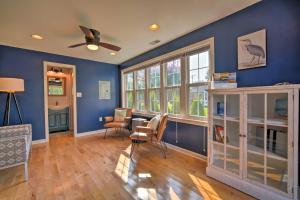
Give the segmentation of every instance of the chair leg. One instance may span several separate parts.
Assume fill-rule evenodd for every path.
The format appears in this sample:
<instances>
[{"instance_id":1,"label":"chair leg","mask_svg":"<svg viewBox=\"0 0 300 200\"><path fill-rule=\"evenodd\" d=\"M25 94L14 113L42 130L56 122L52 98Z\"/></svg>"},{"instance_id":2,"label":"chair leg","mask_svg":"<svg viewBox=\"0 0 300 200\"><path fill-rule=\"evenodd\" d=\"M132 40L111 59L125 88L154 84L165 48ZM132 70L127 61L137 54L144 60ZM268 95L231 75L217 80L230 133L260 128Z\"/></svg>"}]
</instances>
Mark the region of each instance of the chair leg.
<instances>
[{"instance_id":1,"label":"chair leg","mask_svg":"<svg viewBox=\"0 0 300 200\"><path fill-rule=\"evenodd\" d=\"M165 148L165 151L169 150L168 149L166 144L163 140L162 142Z\"/></svg>"},{"instance_id":2,"label":"chair leg","mask_svg":"<svg viewBox=\"0 0 300 200\"><path fill-rule=\"evenodd\" d=\"M160 149L164 158L166 159L166 155L164 147L161 141L160 143Z\"/></svg>"},{"instance_id":3,"label":"chair leg","mask_svg":"<svg viewBox=\"0 0 300 200\"><path fill-rule=\"evenodd\" d=\"M109 129L106 129L104 137L105 140L106 138L107 130Z\"/></svg>"},{"instance_id":4,"label":"chair leg","mask_svg":"<svg viewBox=\"0 0 300 200\"><path fill-rule=\"evenodd\" d=\"M28 162L27 160L24 164L24 177L25 181L28 181Z\"/></svg>"},{"instance_id":5,"label":"chair leg","mask_svg":"<svg viewBox=\"0 0 300 200\"><path fill-rule=\"evenodd\" d=\"M132 142L131 146L132 144L131 148L130 157L131 159L134 151L135 143Z\"/></svg>"},{"instance_id":6,"label":"chair leg","mask_svg":"<svg viewBox=\"0 0 300 200\"><path fill-rule=\"evenodd\" d=\"M123 128L120 128L122 136L122 140L124 141L125 133Z\"/></svg>"}]
</instances>

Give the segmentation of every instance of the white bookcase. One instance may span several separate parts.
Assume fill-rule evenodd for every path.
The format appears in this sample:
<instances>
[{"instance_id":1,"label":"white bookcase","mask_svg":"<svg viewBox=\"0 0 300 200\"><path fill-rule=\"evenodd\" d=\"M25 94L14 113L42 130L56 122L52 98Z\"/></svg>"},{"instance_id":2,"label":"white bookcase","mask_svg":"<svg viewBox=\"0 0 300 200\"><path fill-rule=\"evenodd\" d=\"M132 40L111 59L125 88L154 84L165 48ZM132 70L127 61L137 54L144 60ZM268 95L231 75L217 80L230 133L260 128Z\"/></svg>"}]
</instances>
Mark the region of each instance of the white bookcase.
<instances>
[{"instance_id":1,"label":"white bookcase","mask_svg":"<svg viewBox=\"0 0 300 200\"><path fill-rule=\"evenodd\" d=\"M298 126L299 104L299 91L300 85L289 85L285 86L278 86L256 87L229 89L218 89L209 91L210 104L209 109L208 154L208 160L207 175L234 187L259 199L270 199L274 200L291 199L297 199L298 177Z\"/></svg>"}]
</instances>

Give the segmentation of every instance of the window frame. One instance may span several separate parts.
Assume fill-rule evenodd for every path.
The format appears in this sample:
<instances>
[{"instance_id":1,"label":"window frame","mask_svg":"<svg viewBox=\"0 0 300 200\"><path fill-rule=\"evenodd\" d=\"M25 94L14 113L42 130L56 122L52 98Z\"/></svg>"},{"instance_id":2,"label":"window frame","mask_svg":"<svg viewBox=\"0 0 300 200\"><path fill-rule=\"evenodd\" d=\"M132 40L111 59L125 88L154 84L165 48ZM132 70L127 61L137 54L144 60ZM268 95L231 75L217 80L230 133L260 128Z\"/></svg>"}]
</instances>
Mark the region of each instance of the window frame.
<instances>
[{"instance_id":1,"label":"window frame","mask_svg":"<svg viewBox=\"0 0 300 200\"><path fill-rule=\"evenodd\" d=\"M128 105L128 101L127 94L128 92L132 92L132 106L131 108L134 108L135 104L135 100L134 102L135 96L135 83L134 85L135 80L134 76L134 72L132 71L133 72L129 72L125 74L124 75L125 79L124 77L124 102L121 104L123 104L123 108L125 104L125 107L129 107L130 108ZM132 73L133 77L132 76L133 81L132 85L133 83L132 89L127 89L127 84L128 86L127 79L128 74L129 74Z\"/></svg>"},{"instance_id":2,"label":"window frame","mask_svg":"<svg viewBox=\"0 0 300 200\"><path fill-rule=\"evenodd\" d=\"M148 106L147 109L148 113L153 114L157 114L161 112L162 107L162 103L161 98L162 98L160 94L161 94L162 82L162 73L163 75L161 68L161 64L162 63L158 62L147 66L147 82L149 86L150 86L150 78L151 80L150 73L150 68L159 66L159 84L160 82L159 87L151 87L147 87L147 102ZM151 108L151 104L150 95L151 91L158 91L159 93L160 106L160 110L159 112L151 111L150 106Z\"/></svg>"},{"instance_id":3,"label":"window frame","mask_svg":"<svg viewBox=\"0 0 300 200\"><path fill-rule=\"evenodd\" d=\"M158 113L155 112L150 112L150 91L154 90L158 90L160 93L160 112L162 113L167 112L167 94L166 94L168 87L165 87L166 78L166 74L165 66L162 64L173 59L180 58L181 62L181 85L179 90L180 96L180 115L176 114L176 115L169 114L169 120L174 121L180 120L181 122L196 125L207 126L208 121L208 117L198 117L189 115L189 87L193 86L204 85L209 88L211 79L211 76L214 72L214 37L207 39L171 52L129 67L125 69L121 70L122 88L122 104L124 107L126 101L124 77L125 74L145 68L146 87L144 96L145 102L145 112L133 111L134 113L139 114L143 116L150 117ZM209 81L207 82L195 83L189 84L189 75L188 56L202 49L207 49L209 53ZM160 68L160 88L150 88L150 81L149 68L158 64ZM136 100L135 94L136 90L134 90L134 101L133 103L135 106ZM207 102L209 105L209 100Z\"/></svg>"},{"instance_id":4,"label":"window frame","mask_svg":"<svg viewBox=\"0 0 300 200\"><path fill-rule=\"evenodd\" d=\"M211 46L206 46L194 51L187 54L185 58L186 62L186 96L186 116L191 119L199 120L199 119L203 121L208 121L208 116L199 116L191 115L190 112L190 107L189 103L190 99L190 88L195 87L207 87L207 91L209 90L211 81L212 81L212 75L214 71L214 67L212 67L211 62L212 58L211 51ZM208 59L209 57L208 64L208 69L209 77L208 81L202 81L190 83L190 74L189 74L191 70L190 69L189 56L195 55L198 54L198 63L199 61L199 54L204 52L208 51ZM197 71L198 69L198 79L199 77L199 70L207 67L202 67L201 69L198 65ZM208 104L207 107L209 107Z\"/></svg>"},{"instance_id":5,"label":"window frame","mask_svg":"<svg viewBox=\"0 0 300 200\"><path fill-rule=\"evenodd\" d=\"M142 69L139 69L135 71L134 72L135 81L134 82L135 87L134 94L135 94L134 97L134 103L135 101L134 105L135 105L134 107L136 112L140 112L142 113L146 112L146 99L145 101L146 93L147 84L146 81L147 83L146 76L146 69L144 68L140 68ZM144 110L139 110L138 108L138 104L137 97L139 96L136 94L140 92L144 94ZM140 71L144 71L144 88L138 88L138 78L137 78L139 70Z\"/></svg>"},{"instance_id":6,"label":"window frame","mask_svg":"<svg viewBox=\"0 0 300 200\"><path fill-rule=\"evenodd\" d=\"M163 73L164 78L163 80L164 90L162 94L165 94L164 108L164 112L168 113L171 116L177 117L180 116L182 117L184 112L181 105L183 100L182 96L184 96L180 94L184 94L182 92L182 87L184 86L183 79L182 69L184 68L182 64L183 64L182 59L185 57L179 56L171 58L170 58L166 60L162 63ZM179 60L180 66L180 84L170 86L167 82L168 82L168 80L167 63L172 62L176 61L174 60ZM179 113L177 114L168 112L168 90L172 90L175 89L179 90ZM175 74L177 73L172 73Z\"/></svg>"}]
</instances>

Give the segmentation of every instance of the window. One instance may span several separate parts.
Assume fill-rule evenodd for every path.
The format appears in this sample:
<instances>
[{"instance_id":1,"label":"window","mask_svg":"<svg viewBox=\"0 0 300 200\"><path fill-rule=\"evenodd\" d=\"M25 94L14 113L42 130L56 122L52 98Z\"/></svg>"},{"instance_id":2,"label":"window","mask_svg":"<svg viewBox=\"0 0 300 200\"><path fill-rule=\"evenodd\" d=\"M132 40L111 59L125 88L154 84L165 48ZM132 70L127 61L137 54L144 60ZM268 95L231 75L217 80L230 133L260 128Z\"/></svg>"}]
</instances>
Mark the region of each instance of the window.
<instances>
[{"instance_id":1,"label":"window","mask_svg":"<svg viewBox=\"0 0 300 200\"><path fill-rule=\"evenodd\" d=\"M198 53L191 55L188 57L189 67L189 77L190 83L195 83L208 82L209 80L209 51L203 51L205 52Z\"/></svg>"},{"instance_id":2,"label":"window","mask_svg":"<svg viewBox=\"0 0 300 200\"><path fill-rule=\"evenodd\" d=\"M170 114L175 114L173 115L180 114L180 93L179 88L175 88L171 89L167 89L167 112Z\"/></svg>"},{"instance_id":3,"label":"window","mask_svg":"<svg viewBox=\"0 0 300 200\"><path fill-rule=\"evenodd\" d=\"M153 66L149 68L149 88L160 88L160 65L155 65L157 66Z\"/></svg>"},{"instance_id":4,"label":"window","mask_svg":"<svg viewBox=\"0 0 300 200\"><path fill-rule=\"evenodd\" d=\"M150 107L149 111L150 109L150 112L160 112L160 91L158 90L150 90L149 95Z\"/></svg>"},{"instance_id":5,"label":"window","mask_svg":"<svg viewBox=\"0 0 300 200\"><path fill-rule=\"evenodd\" d=\"M188 98L189 114L190 116L199 117L207 117L208 113L208 96L207 92L208 86L208 82L210 81L209 58L209 50L199 52L195 53L188 56L188 75L189 79L188 84Z\"/></svg>"},{"instance_id":6,"label":"window","mask_svg":"<svg viewBox=\"0 0 300 200\"><path fill-rule=\"evenodd\" d=\"M133 85L134 81L133 72L125 74L125 103L126 107L131 108L133 107L133 103L134 89L134 83Z\"/></svg>"},{"instance_id":7,"label":"window","mask_svg":"<svg viewBox=\"0 0 300 200\"><path fill-rule=\"evenodd\" d=\"M156 64L156 65L151 66L148 68L148 72L149 76L148 75L149 85L148 89L149 95L149 111L155 113L160 112L160 64Z\"/></svg>"},{"instance_id":8,"label":"window","mask_svg":"<svg viewBox=\"0 0 300 200\"><path fill-rule=\"evenodd\" d=\"M207 116L208 114L208 102L207 87L200 86L196 86L194 87L190 87L189 90L189 115L199 117Z\"/></svg>"},{"instance_id":9,"label":"window","mask_svg":"<svg viewBox=\"0 0 300 200\"><path fill-rule=\"evenodd\" d=\"M172 60L165 63L165 69L166 81L165 85L167 97L166 95L166 104L167 102L166 108L166 112L173 115L180 114L180 96L181 76L181 60L182 59L179 58Z\"/></svg>"},{"instance_id":10,"label":"window","mask_svg":"<svg viewBox=\"0 0 300 200\"><path fill-rule=\"evenodd\" d=\"M123 105L129 107L133 107L139 112L147 113L151 114L163 112L167 112L171 118L179 118L190 120L190 123L197 123L207 119L208 111L208 88L214 60L211 56L213 55L213 37L204 41L177 50L153 59L138 64L122 71L124 79Z\"/></svg>"},{"instance_id":11,"label":"window","mask_svg":"<svg viewBox=\"0 0 300 200\"><path fill-rule=\"evenodd\" d=\"M144 111L145 109L145 69L141 69L141 70L136 71L136 109L139 111Z\"/></svg>"}]
</instances>

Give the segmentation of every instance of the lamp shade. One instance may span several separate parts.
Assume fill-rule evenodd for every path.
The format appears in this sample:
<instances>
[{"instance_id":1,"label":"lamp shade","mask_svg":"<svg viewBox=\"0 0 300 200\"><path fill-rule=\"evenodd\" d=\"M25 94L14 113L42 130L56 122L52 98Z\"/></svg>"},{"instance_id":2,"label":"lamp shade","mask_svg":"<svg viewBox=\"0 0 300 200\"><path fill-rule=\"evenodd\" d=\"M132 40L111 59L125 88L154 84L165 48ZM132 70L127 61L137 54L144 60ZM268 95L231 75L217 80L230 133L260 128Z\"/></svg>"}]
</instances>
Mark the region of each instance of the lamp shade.
<instances>
[{"instance_id":1,"label":"lamp shade","mask_svg":"<svg viewBox=\"0 0 300 200\"><path fill-rule=\"evenodd\" d=\"M13 78L0 78L0 91L3 92L23 92L24 90L24 81L23 79Z\"/></svg>"}]
</instances>

